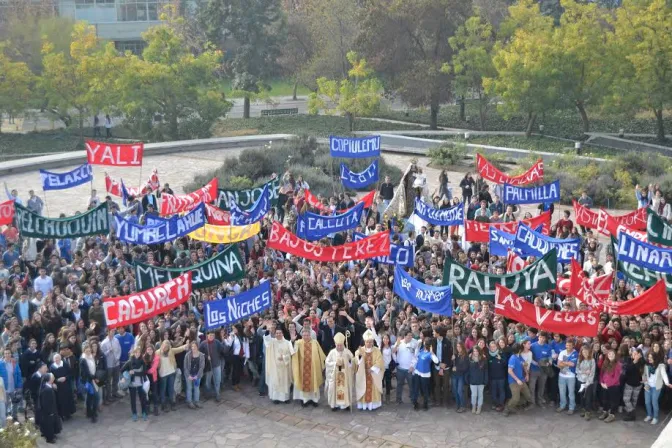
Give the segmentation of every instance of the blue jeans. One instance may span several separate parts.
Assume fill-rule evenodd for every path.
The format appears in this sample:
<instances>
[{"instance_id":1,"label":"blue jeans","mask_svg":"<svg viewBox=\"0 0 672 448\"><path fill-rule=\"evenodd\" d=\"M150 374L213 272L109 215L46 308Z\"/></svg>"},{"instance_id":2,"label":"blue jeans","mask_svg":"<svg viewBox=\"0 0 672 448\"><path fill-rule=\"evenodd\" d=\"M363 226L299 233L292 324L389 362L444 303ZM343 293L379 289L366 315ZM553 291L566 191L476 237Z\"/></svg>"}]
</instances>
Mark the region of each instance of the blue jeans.
<instances>
[{"instance_id":1,"label":"blue jeans","mask_svg":"<svg viewBox=\"0 0 672 448\"><path fill-rule=\"evenodd\" d=\"M160 401L162 405L166 404L168 402L175 405L175 389L174 385L176 376L175 372L163 377L160 377Z\"/></svg>"},{"instance_id":2,"label":"blue jeans","mask_svg":"<svg viewBox=\"0 0 672 448\"><path fill-rule=\"evenodd\" d=\"M222 375L222 366L213 366L210 372L207 372L205 376L205 386L207 391L212 394L213 392L212 388L213 378L214 380L214 393L217 398L221 397L220 396L220 391Z\"/></svg>"},{"instance_id":3,"label":"blue jeans","mask_svg":"<svg viewBox=\"0 0 672 448\"><path fill-rule=\"evenodd\" d=\"M500 406L504 405L505 401L505 385L506 379L501 379L499 380L490 380L490 387L491 391L492 401L495 406Z\"/></svg>"},{"instance_id":4,"label":"blue jeans","mask_svg":"<svg viewBox=\"0 0 672 448\"><path fill-rule=\"evenodd\" d=\"M409 387L412 387L412 379L407 369L402 369L397 367L396 371L397 383L397 400L398 402L402 401L402 395L404 383L408 381Z\"/></svg>"},{"instance_id":5,"label":"blue jeans","mask_svg":"<svg viewBox=\"0 0 672 448\"><path fill-rule=\"evenodd\" d=\"M471 402L472 406L482 407L483 401L484 389L485 385L470 385L471 397Z\"/></svg>"},{"instance_id":6,"label":"blue jeans","mask_svg":"<svg viewBox=\"0 0 672 448\"><path fill-rule=\"evenodd\" d=\"M575 392L576 378L574 377L569 378L567 377L559 376L558 379L559 385L560 403L559 407L564 410L567 405L567 396L569 393L569 410L575 410Z\"/></svg>"},{"instance_id":7,"label":"blue jeans","mask_svg":"<svg viewBox=\"0 0 672 448\"><path fill-rule=\"evenodd\" d=\"M645 388L645 404L647 416L653 418L658 419L659 413L659 398L662 390L659 390L654 387L649 387L647 391Z\"/></svg>"},{"instance_id":8,"label":"blue jeans","mask_svg":"<svg viewBox=\"0 0 672 448\"><path fill-rule=\"evenodd\" d=\"M430 377L422 377L419 375L412 375L412 379L411 402L417 403L421 392L425 403L429 403L429 391Z\"/></svg>"},{"instance_id":9,"label":"blue jeans","mask_svg":"<svg viewBox=\"0 0 672 448\"><path fill-rule=\"evenodd\" d=\"M200 392L199 388L200 384L200 379L193 381L188 378L186 380L186 399L187 403L199 403L200 396Z\"/></svg>"},{"instance_id":10,"label":"blue jeans","mask_svg":"<svg viewBox=\"0 0 672 448\"><path fill-rule=\"evenodd\" d=\"M460 374L454 373L451 377L451 386L456 404L458 408L465 407L466 404L464 394L465 379L464 374Z\"/></svg>"}]
</instances>

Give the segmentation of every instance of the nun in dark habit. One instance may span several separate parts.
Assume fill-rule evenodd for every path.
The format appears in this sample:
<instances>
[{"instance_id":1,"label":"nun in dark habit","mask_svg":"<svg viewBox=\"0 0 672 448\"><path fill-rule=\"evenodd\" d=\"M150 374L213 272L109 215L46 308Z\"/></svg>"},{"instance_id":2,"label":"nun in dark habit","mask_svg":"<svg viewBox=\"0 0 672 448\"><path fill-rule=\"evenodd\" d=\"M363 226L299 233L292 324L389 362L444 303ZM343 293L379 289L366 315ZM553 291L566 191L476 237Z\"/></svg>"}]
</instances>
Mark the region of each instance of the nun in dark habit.
<instances>
[{"instance_id":1,"label":"nun in dark habit","mask_svg":"<svg viewBox=\"0 0 672 448\"><path fill-rule=\"evenodd\" d=\"M50 370L55 378L58 413L63 420L69 420L76 410L75 405L72 384L73 373L71 368L66 361L63 361L61 354L55 354L53 360Z\"/></svg>"},{"instance_id":2,"label":"nun in dark habit","mask_svg":"<svg viewBox=\"0 0 672 448\"><path fill-rule=\"evenodd\" d=\"M58 414L56 391L54 382L55 378L53 374L49 373L45 373L42 378L39 394L36 413L40 414L39 425L42 435L46 439L47 443L54 444L56 435L60 432L62 427L60 418Z\"/></svg>"}]
</instances>

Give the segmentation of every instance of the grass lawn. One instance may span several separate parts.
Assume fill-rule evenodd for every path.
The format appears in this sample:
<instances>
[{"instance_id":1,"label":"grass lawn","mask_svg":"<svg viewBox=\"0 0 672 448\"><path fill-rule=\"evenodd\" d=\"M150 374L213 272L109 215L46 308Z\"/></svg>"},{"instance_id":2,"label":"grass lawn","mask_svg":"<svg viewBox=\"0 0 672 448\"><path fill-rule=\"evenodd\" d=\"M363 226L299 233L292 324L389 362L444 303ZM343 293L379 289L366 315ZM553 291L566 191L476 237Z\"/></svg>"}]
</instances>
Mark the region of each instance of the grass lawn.
<instances>
[{"instance_id":1,"label":"grass lawn","mask_svg":"<svg viewBox=\"0 0 672 448\"><path fill-rule=\"evenodd\" d=\"M292 80L284 79L275 79L268 82L271 87L270 94L272 96L292 97L293 92L294 83ZM242 96L238 95L231 95L231 80L226 80L222 82L224 91L227 97L234 98L238 98ZM297 89L297 96L306 96L310 93L309 89L301 85L299 85Z\"/></svg>"}]
</instances>

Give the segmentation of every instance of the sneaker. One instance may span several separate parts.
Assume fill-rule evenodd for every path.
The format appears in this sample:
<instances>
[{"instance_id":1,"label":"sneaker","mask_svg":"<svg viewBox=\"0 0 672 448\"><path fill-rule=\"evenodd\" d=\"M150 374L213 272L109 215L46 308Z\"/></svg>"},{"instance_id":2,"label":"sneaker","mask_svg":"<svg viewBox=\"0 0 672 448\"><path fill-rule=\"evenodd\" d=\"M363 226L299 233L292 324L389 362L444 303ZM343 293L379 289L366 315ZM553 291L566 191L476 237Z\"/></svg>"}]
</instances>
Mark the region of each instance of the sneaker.
<instances>
[{"instance_id":1,"label":"sneaker","mask_svg":"<svg viewBox=\"0 0 672 448\"><path fill-rule=\"evenodd\" d=\"M148 419L148 418L147 414L143 412L142 415L143 421L147 421Z\"/></svg>"},{"instance_id":2,"label":"sneaker","mask_svg":"<svg viewBox=\"0 0 672 448\"><path fill-rule=\"evenodd\" d=\"M419 404L418 402L414 402L413 405L413 409L416 411L420 410L419 409Z\"/></svg>"},{"instance_id":3,"label":"sneaker","mask_svg":"<svg viewBox=\"0 0 672 448\"><path fill-rule=\"evenodd\" d=\"M571 415L570 416L574 414L574 410L571 410L571 409L567 411L567 415Z\"/></svg>"},{"instance_id":4,"label":"sneaker","mask_svg":"<svg viewBox=\"0 0 672 448\"><path fill-rule=\"evenodd\" d=\"M651 425L655 425L658 424L658 419L654 418L651 421Z\"/></svg>"},{"instance_id":5,"label":"sneaker","mask_svg":"<svg viewBox=\"0 0 672 448\"><path fill-rule=\"evenodd\" d=\"M193 404L197 407L195 408L200 408L198 409L202 408L202 406L200 402L196 402Z\"/></svg>"},{"instance_id":6,"label":"sneaker","mask_svg":"<svg viewBox=\"0 0 672 448\"><path fill-rule=\"evenodd\" d=\"M652 419L652 417L648 416L644 419L644 422L650 422Z\"/></svg>"},{"instance_id":7,"label":"sneaker","mask_svg":"<svg viewBox=\"0 0 672 448\"><path fill-rule=\"evenodd\" d=\"M508 417L510 414L510 412L508 408L505 408L502 413L505 417Z\"/></svg>"},{"instance_id":8,"label":"sneaker","mask_svg":"<svg viewBox=\"0 0 672 448\"><path fill-rule=\"evenodd\" d=\"M534 404L533 403L529 403L522 409L525 411L532 409L534 406Z\"/></svg>"},{"instance_id":9,"label":"sneaker","mask_svg":"<svg viewBox=\"0 0 672 448\"><path fill-rule=\"evenodd\" d=\"M610 423L614 421L615 419L615 415L610 413L604 420L605 423Z\"/></svg>"},{"instance_id":10,"label":"sneaker","mask_svg":"<svg viewBox=\"0 0 672 448\"><path fill-rule=\"evenodd\" d=\"M591 414L591 412L585 412L584 417L586 421L590 421L592 417Z\"/></svg>"},{"instance_id":11,"label":"sneaker","mask_svg":"<svg viewBox=\"0 0 672 448\"><path fill-rule=\"evenodd\" d=\"M196 407L193 402L189 402L188 405L189 408L192 409L196 409Z\"/></svg>"},{"instance_id":12,"label":"sneaker","mask_svg":"<svg viewBox=\"0 0 672 448\"><path fill-rule=\"evenodd\" d=\"M221 398L220 396L216 396L215 400L218 404L219 403L221 402Z\"/></svg>"},{"instance_id":13,"label":"sneaker","mask_svg":"<svg viewBox=\"0 0 672 448\"><path fill-rule=\"evenodd\" d=\"M137 414L132 414L132 420L133 422L137 422L138 418Z\"/></svg>"},{"instance_id":14,"label":"sneaker","mask_svg":"<svg viewBox=\"0 0 672 448\"><path fill-rule=\"evenodd\" d=\"M606 411L602 411L602 412L598 418L599 420L603 420L610 414Z\"/></svg>"},{"instance_id":15,"label":"sneaker","mask_svg":"<svg viewBox=\"0 0 672 448\"><path fill-rule=\"evenodd\" d=\"M564 408L560 407L559 406L556 410L557 413L563 412Z\"/></svg>"}]
</instances>

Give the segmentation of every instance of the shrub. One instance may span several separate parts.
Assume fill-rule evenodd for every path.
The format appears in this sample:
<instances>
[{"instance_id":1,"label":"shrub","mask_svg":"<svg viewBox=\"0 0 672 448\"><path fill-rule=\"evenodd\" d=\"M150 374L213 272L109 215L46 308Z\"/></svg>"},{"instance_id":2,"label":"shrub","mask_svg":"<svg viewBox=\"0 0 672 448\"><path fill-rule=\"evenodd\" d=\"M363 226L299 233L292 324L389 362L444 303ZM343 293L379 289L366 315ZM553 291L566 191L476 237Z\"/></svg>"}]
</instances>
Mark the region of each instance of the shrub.
<instances>
[{"instance_id":1,"label":"shrub","mask_svg":"<svg viewBox=\"0 0 672 448\"><path fill-rule=\"evenodd\" d=\"M428 156L435 167L446 167L464 164L464 160L467 154L467 150L466 145L458 143L445 143L438 147L428 149Z\"/></svg>"}]
</instances>

